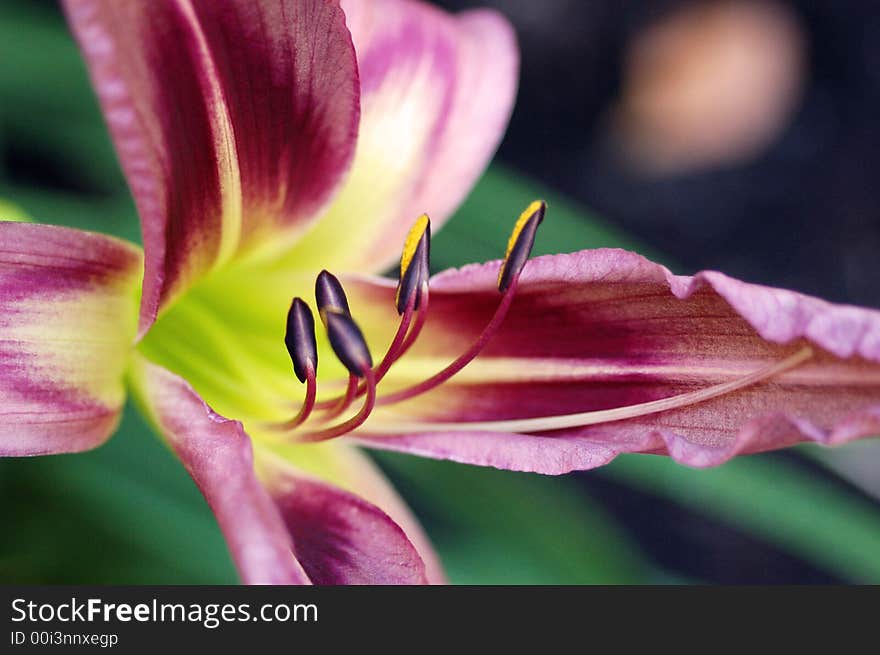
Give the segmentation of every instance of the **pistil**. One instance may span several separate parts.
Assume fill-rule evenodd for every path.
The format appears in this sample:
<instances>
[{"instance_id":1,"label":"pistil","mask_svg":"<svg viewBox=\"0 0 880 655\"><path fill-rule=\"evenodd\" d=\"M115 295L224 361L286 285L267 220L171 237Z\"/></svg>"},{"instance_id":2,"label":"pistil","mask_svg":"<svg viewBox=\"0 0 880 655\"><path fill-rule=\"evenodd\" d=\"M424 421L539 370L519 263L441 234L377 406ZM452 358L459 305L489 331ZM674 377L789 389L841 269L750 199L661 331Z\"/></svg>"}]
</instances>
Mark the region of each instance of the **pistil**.
<instances>
[{"instance_id":1,"label":"pistil","mask_svg":"<svg viewBox=\"0 0 880 655\"><path fill-rule=\"evenodd\" d=\"M396 421L393 426L383 427L377 431L383 434L424 433L453 430L467 431L532 433L582 427L630 419L689 406L738 391L793 369L810 359L814 354L811 347L806 346L787 358L734 380L667 398L622 407L571 414L498 421L463 422L419 422L405 423Z\"/></svg>"}]
</instances>

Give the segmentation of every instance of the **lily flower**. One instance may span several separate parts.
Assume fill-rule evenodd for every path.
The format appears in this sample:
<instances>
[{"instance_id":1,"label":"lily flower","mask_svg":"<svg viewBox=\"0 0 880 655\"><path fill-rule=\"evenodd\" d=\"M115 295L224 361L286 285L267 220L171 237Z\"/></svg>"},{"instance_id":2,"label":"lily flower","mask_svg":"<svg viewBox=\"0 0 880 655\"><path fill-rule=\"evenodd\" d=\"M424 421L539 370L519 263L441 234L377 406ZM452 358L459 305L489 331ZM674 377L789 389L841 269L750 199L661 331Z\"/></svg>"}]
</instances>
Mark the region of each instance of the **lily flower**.
<instances>
[{"instance_id":1,"label":"lily flower","mask_svg":"<svg viewBox=\"0 0 880 655\"><path fill-rule=\"evenodd\" d=\"M0 455L13 456L74 452L96 447L113 433L129 390L192 476L217 517L244 583L441 583L440 565L417 521L360 449L362 445L509 469L555 474L597 467L627 452L666 454L693 467L716 465L737 454L781 448L803 441L835 444L880 433L880 312L833 304L793 292L748 284L712 271L681 278L633 253L606 249L528 259L536 232L549 209L537 200L516 220L503 259L429 276L430 234L449 216L486 165L506 125L516 88L517 52L510 27L497 13L480 10L453 16L411 0L226 0L159 0L149 3L65 0L66 14L81 45L141 218L144 249L107 236L45 225L0 222ZM398 281L377 276L400 257Z\"/></svg>"}]
</instances>

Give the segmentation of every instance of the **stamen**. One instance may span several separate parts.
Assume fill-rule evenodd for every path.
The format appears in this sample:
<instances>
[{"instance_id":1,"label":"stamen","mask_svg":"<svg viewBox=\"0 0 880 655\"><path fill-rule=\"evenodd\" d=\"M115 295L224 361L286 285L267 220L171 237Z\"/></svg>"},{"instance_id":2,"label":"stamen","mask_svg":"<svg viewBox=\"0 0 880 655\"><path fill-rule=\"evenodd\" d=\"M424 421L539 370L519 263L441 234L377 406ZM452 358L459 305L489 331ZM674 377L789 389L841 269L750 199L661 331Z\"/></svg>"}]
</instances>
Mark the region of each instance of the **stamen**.
<instances>
[{"instance_id":1,"label":"stamen","mask_svg":"<svg viewBox=\"0 0 880 655\"><path fill-rule=\"evenodd\" d=\"M417 300L420 293L411 293L406 306L403 312L402 318L394 337L379 365L374 369L377 383L383 378L390 368L393 363L402 355L404 343L411 324ZM359 395L364 391L361 388Z\"/></svg>"},{"instance_id":2,"label":"stamen","mask_svg":"<svg viewBox=\"0 0 880 655\"><path fill-rule=\"evenodd\" d=\"M546 202L539 200L532 202L520 216L516 223L509 240L504 260L500 269L497 283L499 291L504 292L519 275L529 257L532 250L537 229L544 217L546 209Z\"/></svg>"},{"instance_id":3,"label":"stamen","mask_svg":"<svg viewBox=\"0 0 880 655\"><path fill-rule=\"evenodd\" d=\"M419 217L408 235L402 251L399 281L394 304L402 318L392 342L378 367L373 368L372 359L362 333L351 317L348 302L339 280L324 269L317 278L315 291L319 312L334 352L350 373L347 389L343 398L315 403L313 394L309 407L332 408L325 418L331 418L345 411L354 398L366 393L367 398L361 411L342 425L300 435L302 440L317 441L331 438L350 431L364 422L376 404L389 404L402 401L430 390L452 377L477 356L498 330L510 308L520 274L530 254L538 225L542 222L546 207L542 201L535 201L519 217L509 240L506 253L499 272L498 287L503 297L492 319L468 350L439 373L417 385L395 392L376 401L376 386L393 364L414 344L426 321L429 293L430 221L426 213ZM418 311L419 316L414 327L410 329L414 314ZM358 387L356 381L364 377L364 383ZM306 419L297 418L297 425Z\"/></svg>"},{"instance_id":4,"label":"stamen","mask_svg":"<svg viewBox=\"0 0 880 655\"><path fill-rule=\"evenodd\" d=\"M395 305L402 318L395 335L383 359L375 370L377 384L385 376L393 363L402 356L415 340L419 333L407 335L414 312L419 311L418 332L424 323L424 318L427 307L428 282L430 275L430 221L427 214L421 214L409 232L402 250L399 280L395 298ZM358 395L364 392L363 384Z\"/></svg>"},{"instance_id":5,"label":"stamen","mask_svg":"<svg viewBox=\"0 0 880 655\"><path fill-rule=\"evenodd\" d=\"M344 289L339 280L325 269L320 272L316 279L315 288L316 301L322 321L327 329L327 320L326 315L328 311L333 311L350 316L350 309ZM323 418L326 420L333 418L344 412L354 399L358 384L359 376L351 373L349 379L345 394L341 396L316 403L316 409L331 409Z\"/></svg>"},{"instance_id":6,"label":"stamen","mask_svg":"<svg viewBox=\"0 0 880 655\"><path fill-rule=\"evenodd\" d=\"M448 431L474 431L532 433L587 426L630 419L688 406L737 391L790 370L810 359L814 353L808 345L782 361L760 369L735 380L671 397L617 408L572 414L511 420L476 422L430 422L396 423L388 428L383 426L379 431L383 434Z\"/></svg>"},{"instance_id":7,"label":"stamen","mask_svg":"<svg viewBox=\"0 0 880 655\"><path fill-rule=\"evenodd\" d=\"M409 304L405 310L397 331L382 360L378 366L373 369L377 386L395 362L400 359L415 341L425 322L428 305L428 285L426 280L422 286L422 290L419 295L423 297L422 306L417 315L416 323L412 330L407 334L414 312L413 307L415 300L415 294L411 295ZM316 407L320 409L333 408L324 415L323 419L326 420L339 415L357 398L362 396L367 390L366 380L358 386L358 378L351 374L345 395L318 403Z\"/></svg>"},{"instance_id":8,"label":"stamen","mask_svg":"<svg viewBox=\"0 0 880 655\"><path fill-rule=\"evenodd\" d=\"M315 295L320 317L328 331L327 312L332 311L350 316L350 309L344 289L337 277L331 274L325 269L320 272L316 279L315 288ZM331 409L324 417L324 420L333 418L344 412L356 396L357 387L360 376L354 373L350 373L348 384L344 395L316 403L316 409Z\"/></svg>"},{"instance_id":9,"label":"stamen","mask_svg":"<svg viewBox=\"0 0 880 655\"><path fill-rule=\"evenodd\" d=\"M324 315L329 340L334 352L351 374L349 388L353 379L364 378L366 382L366 399L362 408L356 415L343 423L328 428L300 433L295 436L298 442L318 442L344 435L361 425L368 417L375 406L376 392L376 379L372 366L372 358L362 333L350 315L328 307Z\"/></svg>"},{"instance_id":10,"label":"stamen","mask_svg":"<svg viewBox=\"0 0 880 655\"><path fill-rule=\"evenodd\" d=\"M422 214L411 229L405 241L401 256L399 280L395 298L395 304L399 315L403 314L410 301L411 296L415 295L414 309L419 309L419 297L421 289L421 282L428 272L430 257L430 221L427 214Z\"/></svg>"},{"instance_id":11,"label":"stamen","mask_svg":"<svg viewBox=\"0 0 880 655\"><path fill-rule=\"evenodd\" d=\"M476 358L498 330L506 317L513 300L519 277L530 255L538 225L543 221L546 205L543 201L534 201L520 216L515 225L508 243L506 254L499 271L498 288L503 294L502 300L490 321L470 348L437 374L417 384L378 398L376 404L382 406L404 401L427 392L445 382L456 374ZM402 351L409 348L415 340L408 339ZM417 329L421 330L422 325L416 325ZM427 293L425 293L425 303L427 303Z\"/></svg>"},{"instance_id":12,"label":"stamen","mask_svg":"<svg viewBox=\"0 0 880 655\"><path fill-rule=\"evenodd\" d=\"M420 305L415 324L402 345L396 359L400 359L410 348L418 338L423 328L427 318L429 305L429 286L427 276L422 283L422 289L419 295Z\"/></svg>"},{"instance_id":13,"label":"stamen","mask_svg":"<svg viewBox=\"0 0 880 655\"><path fill-rule=\"evenodd\" d=\"M368 347L361 331L350 315L332 308L327 308L323 313L329 342L335 354L352 375L359 377L366 377L368 371L372 374L372 358Z\"/></svg>"},{"instance_id":14,"label":"stamen","mask_svg":"<svg viewBox=\"0 0 880 655\"><path fill-rule=\"evenodd\" d=\"M289 420L278 425L270 426L277 429L286 430L295 428L304 423L312 413L315 406L315 402L317 386L315 371L309 369L307 377L306 395L300 410L294 417Z\"/></svg>"},{"instance_id":15,"label":"stamen","mask_svg":"<svg viewBox=\"0 0 880 655\"><path fill-rule=\"evenodd\" d=\"M402 317L394 337L379 365L374 370L377 384L383 379L394 362L402 356L414 342L425 321L425 314L421 311L414 331L408 335L414 312L420 309L420 305L427 309L427 302L430 254L430 221L427 214L421 214L409 232L402 250L399 281L395 297L395 306ZM319 408L334 408L324 415L324 420L335 417L343 412L355 398L363 395L366 391L366 383L361 383L357 389L357 377L351 376L345 395L318 403ZM334 295L345 297L340 283L325 271L327 279L318 281L316 288L323 288L331 285L330 278L336 282L332 286Z\"/></svg>"},{"instance_id":16,"label":"stamen","mask_svg":"<svg viewBox=\"0 0 880 655\"><path fill-rule=\"evenodd\" d=\"M307 383L306 397L300 410L296 416L284 424L285 429L295 427L306 420L314 407L316 392L317 349L313 314L308 305L299 297L293 299L287 316L285 338L285 344L292 361L295 373L299 381Z\"/></svg>"},{"instance_id":17,"label":"stamen","mask_svg":"<svg viewBox=\"0 0 880 655\"><path fill-rule=\"evenodd\" d=\"M356 397L358 392L359 376L350 373L345 393L341 396L320 402L315 405L319 409L329 409L322 417L322 420L326 421L336 417L343 413L350 405Z\"/></svg>"},{"instance_id":18,"label":"stamen","mask_svg":"<svg viewBox=\"0 0 880 655\"><path fill-rule=\"evenodd\" d=\"M345 292L341 284L337 278L326 270L322 270L316 278L315 290L315 294L318 311L322 321L326 325L325 312L329 310L333 310L350 316L351 313Z\"/></svg>"},{"instance_id":19,"label":"stamen","mask_svg":"<svg viewBox=\"0 0 880 655\"><path fill-rule=\"evenodd\" d=\"M367 419L375 406L376 394L376 381L375 376L371 368L366 368L364 377L366 382L366 399L360 411L353 417L347 421L338 425L324 429L301 433L296 435L296 441L304 443L312 443L324 441L345 435L363 424Z\"/></svg>"},{"instance_id":20,"label":"stamen","mask_svg":"<svg viewBox=\"0 0 880 655\"><path fill-rule=\"evenodd\" d=\"M417 384L378 398L377 405L382 406L404 401L427 392L443 383L455 375L474 359L475 359L495 334L506 317L513 299L516 286L516 280L514 280L509 287L491 320L485 327L479 336L465 352L445 368L433 376Z\"/></svg>"}]
</instances>

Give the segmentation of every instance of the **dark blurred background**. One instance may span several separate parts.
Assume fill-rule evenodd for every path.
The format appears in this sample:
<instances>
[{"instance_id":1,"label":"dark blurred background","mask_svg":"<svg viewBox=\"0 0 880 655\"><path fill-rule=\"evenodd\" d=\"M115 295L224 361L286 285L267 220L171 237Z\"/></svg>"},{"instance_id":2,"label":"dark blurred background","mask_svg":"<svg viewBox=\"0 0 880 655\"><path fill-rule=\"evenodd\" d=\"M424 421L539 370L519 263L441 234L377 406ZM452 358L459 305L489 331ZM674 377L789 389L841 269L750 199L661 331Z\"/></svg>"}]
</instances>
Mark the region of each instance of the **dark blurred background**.
<instances>
[{"instance_id":1,"label":"dark blurred background","mask_svg":"<svg viewBox=\"0 0 880 655\"><path fill-rule=\"evenodd\" d=\"M510 128L499 153L500 159L574 198L673 261L678 273L713 268L746 280L792 288L842 302L880 307L880 28L880 4L866 0L541 0L440 0L436 3L455 10L483 6L496 7L516 25L522 53L520 91ZM586 488L616 513L649 551L670 568L718 582L822 582L833 578L751 538L587 472L578 476ZM804 467L806 461L794 455L774 455ZM819 467L810 467L812 474L837 483ZM880 481L880 473L868 473L867 478Z\"/></svg>"},{"instance_id":2,"label":"dark blurred background","mask_svg":"<svg viewBox=\"0 0 880 655\"><path fill-rule=\"evenodd\" d=\"M880 183L880 4L867 0L774 1L770 0L440 0L439 4L454 9L495 6L516 25L522 51L522 76L517 108L500 156L503 160L575 198L691 270L713 267L746 279L790 287L845 302L880 306Z\"/></svg>"},{"instance_id":3,"label":"dark blurred background","mask_svg":"<svg viewBox=\"0 0 880 655\"><path fill-rule=\"evenodd\" d=\"M523 54L518 103L497 163L436 241L436 256L444 265L486 256L479 243L496 244L508 228L487 223L485 207L514 206L538 194L553 198L554 224L548 226L537 249L560 250L571 244L642 246L681 273L712 267L751 281L784 286L845 302L880 307L880 189L872 179L880 164L880 3L851 1L439 0L448 9L494 5L515 24ZM866 442L828 451L812 447L736 460L712 471L690 471L664 458L629 456L597 471L555 478L521 475L383 454L378 459L423 520L455 582L628 582L818 583L880 582L880 442ZM128 413L119 434L106 446L86 455L0 461L0 582L223 582L235 578L211 514L176 461L162 449L133 412ZM53 0L0 0L0 199L14 201L40 221L66 223L137 239L137 220L74 46Z\"/></svg>"}]
</instances>

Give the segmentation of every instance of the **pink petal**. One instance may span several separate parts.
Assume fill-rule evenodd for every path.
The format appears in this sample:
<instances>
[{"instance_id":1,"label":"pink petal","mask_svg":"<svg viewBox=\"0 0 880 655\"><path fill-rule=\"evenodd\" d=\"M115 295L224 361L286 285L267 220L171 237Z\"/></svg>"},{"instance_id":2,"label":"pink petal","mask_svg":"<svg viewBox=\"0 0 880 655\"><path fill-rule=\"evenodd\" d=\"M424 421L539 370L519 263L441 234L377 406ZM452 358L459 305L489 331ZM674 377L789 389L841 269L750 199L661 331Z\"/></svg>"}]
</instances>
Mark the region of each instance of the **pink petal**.
<instances>
[{"instance_id":1,"label":"pink petal","mask_svg":"<svg viewBox=\"0 0 880 655\"><path fill-rule=\"evenodd\" d=\"M359 110L357 70L353 47L338 4L324 0L278 0L262 2L243 0L156 0L147 3L106 0L64 0L67 16L84 52L99 97L141 217L146 253L146 271L140 330L145 332L161 307L211 267L262 241L278 242L278 231L299 232L326 200L348 166L353 153Z\"/></svg>"},{"instance_id":2,"label":"pink petal","mask_svg":"<svg viewBox=\"0 0 880 655\"><path fill-rule=\"evenodd\" d=\"M738 454L781 448L806 440L830 445L880 434L880 311L834 304L790 291L745 283L716 272L704 272L692 277L674 276L666 269L630 252L603 249L534 259L526 267L512 309L501 330L477 360L439 389L378 413L366 426L372 434L362 437L374 446L504 468L554 473L600 466L623 452L660 452L692 466L714 466ZM784 360L810 343L816 354L800 366L743 389L690 406L621 421L535 434L511 434L497 431L449 430L394 436L382 432L404 421L467 422L537 417L613 408L666 398L734 379ZM443 273L433 279L430 315L423 337L408 357L423 364L427 377L465 349L489 318L499 297L494 288L498 262ZM391 307L391 288L361 280L353 310L371 313L362 323L393 323L391 312L380 320L376 307Z\"/></svg>"},{"instance_id":3,"label":"pink petal","mask_svg":"<svg viewBox=\"0 0 880 655\"><path fill-rule=\"evenodd\" d=\"M123 376L134 337L137 312L136 292L143 262L137 247L111 237L59 227L22 223L0 222L0 456L19 456L83 451L101 444L116 428L124 398Z\"/></svg>"},{"instance_id":4,"label":"pink petal","mask_svg":"<svg viewBox=\"0 0 880 655\"><path fill-rule=\"evenodd\" d=\"M310 584L310 579L294 556L291 538L271 497L257 479L254 471L251 441L239 422L227 419L215 413L182 378L144 360L139 360L134 379L143 402L156 425L165 436L203 494L217 518L243 582L247 584Z\"/></svg>"},{"instance_id":5,"label":"pink petal","mask_svg":"<svg viewBox=\"0 0 880 655\"><path fill-rule=\"evenodd\" d=\"M429 213L435 230L441 226L466 196L487 165L501 139L511 112L517 87L518 53L512 26L499 14L485 9L451 15L427 3L408 0L343 0L342 4L357 52L361 83L362 115L357 154L350 174L326 215L297 249L293 265L379 272L400 257L400 248L411 223L423 212ZM338 235L344 233L348 238L340 242Z\"/></svg>"},{"instance_id":6,"label":"pink petal","mask_svg":"<svg viewBox=\"0 0 880 655\"><path fill-rule=\"evenodd\" d=\"M144 360L139 360L133 378L147 410L193 478L216 515L244 583L250 584L418 584L426 582L425 564L403 530L379 508L353 494L300 473L275 456L257 454L257 477L251 441L238 421L229 420L214 412L181 377Z\"/></svg>"},{"instance_id":7,"label":"pink petal","mask_svg":"<svg viewBox=\"0 0 880 655\"><path fill-rule=\"evenodd\" d=\"M295 473L273 461L261 472L292 537L296 555L315 584L423 584L427 582L425 566L415 548L401 528L377 507L353 494L330 485Z\"/></svg>"},{"instance_id":8,"label":"pink petal","mask_svg":"<svg viewBox=\"0 0 880 655\"><path fill-rule=\"evenodd\" d=\"M419 521L382 472L361 449L341 442L331 444L335 449L335 461L340 477L344 480L346 489L381 509L395 523L401 527L423 561L427 580L431 584L445 584L447 580L438 555Z\"/></svg>"}]
</instances>

